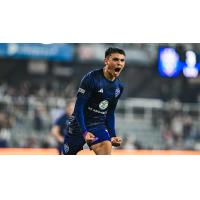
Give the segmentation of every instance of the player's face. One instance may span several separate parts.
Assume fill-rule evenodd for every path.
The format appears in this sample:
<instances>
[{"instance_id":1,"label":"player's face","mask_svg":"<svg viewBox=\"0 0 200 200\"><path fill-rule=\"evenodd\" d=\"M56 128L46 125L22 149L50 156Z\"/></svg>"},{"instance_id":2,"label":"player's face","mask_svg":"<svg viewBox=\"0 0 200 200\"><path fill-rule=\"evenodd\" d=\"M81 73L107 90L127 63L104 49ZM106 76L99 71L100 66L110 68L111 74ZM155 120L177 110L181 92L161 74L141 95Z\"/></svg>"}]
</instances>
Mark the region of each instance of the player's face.
<instances>
[{"instance_id":1,"label":"player's face","mask_svg":"<svg viewBox=\"0 0 200 200\"><path fill-rule=\"evenodd\" d=\"M114 53L104 59L106 60L104 61L107 69L107 71L109 74L111 76L115 78L119 76L125 65L125 56L122 54L116 53Z\"/></svg>"}]
</instances>

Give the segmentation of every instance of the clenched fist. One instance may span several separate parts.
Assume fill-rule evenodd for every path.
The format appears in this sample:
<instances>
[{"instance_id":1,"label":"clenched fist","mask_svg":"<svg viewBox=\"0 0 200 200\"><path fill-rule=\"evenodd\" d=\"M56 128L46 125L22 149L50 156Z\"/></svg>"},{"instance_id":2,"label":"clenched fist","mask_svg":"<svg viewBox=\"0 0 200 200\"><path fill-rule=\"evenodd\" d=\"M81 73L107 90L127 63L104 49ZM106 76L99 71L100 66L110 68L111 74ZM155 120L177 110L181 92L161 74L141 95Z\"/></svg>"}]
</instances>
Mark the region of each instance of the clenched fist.
<instances>
[{"instance_id":1,"label":"clenched fist","mask_svg":"<svg viewBox=\"0 0 200 200\"><path fill-rule=\"evenodd\" d=\"M112 137L111 140L112 146L113 146L117 147L121 145L122 141L123 140L119 137Z\"/></svg>"},{"instance_id":2,"label":"clenched fist","mask_svg":"<svg viewBox=\"0 0 200 200\"><path fill-rule=\"evenodd\" d=\"M86 143L90 143L95 141L97 139L91 132L87 132L84 134L84 138L86 142Z\"/></svg>"}]
</instances>

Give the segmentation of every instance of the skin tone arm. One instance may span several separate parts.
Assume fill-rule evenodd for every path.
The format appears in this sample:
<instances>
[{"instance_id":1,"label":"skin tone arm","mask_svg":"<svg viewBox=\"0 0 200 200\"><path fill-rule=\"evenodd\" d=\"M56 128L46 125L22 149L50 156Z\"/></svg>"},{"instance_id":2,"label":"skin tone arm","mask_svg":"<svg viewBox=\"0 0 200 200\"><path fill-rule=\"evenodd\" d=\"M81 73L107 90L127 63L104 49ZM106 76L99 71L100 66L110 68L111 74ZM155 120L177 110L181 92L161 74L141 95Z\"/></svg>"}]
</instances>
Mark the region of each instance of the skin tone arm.
<instances>
[{"instance_id":1,"label":"skin tone arm","mask_svg":"<svg viewBox=\"0 0 200 200\"><path fill-rule=\"evenodd\" d=\"M55 137L56 141L57 141L61 143L65 142L64 141L64 137L60 135L60 127L56 125L55 124L52 128L51 132L54 137Z\"/></svg>"}]
</instances>

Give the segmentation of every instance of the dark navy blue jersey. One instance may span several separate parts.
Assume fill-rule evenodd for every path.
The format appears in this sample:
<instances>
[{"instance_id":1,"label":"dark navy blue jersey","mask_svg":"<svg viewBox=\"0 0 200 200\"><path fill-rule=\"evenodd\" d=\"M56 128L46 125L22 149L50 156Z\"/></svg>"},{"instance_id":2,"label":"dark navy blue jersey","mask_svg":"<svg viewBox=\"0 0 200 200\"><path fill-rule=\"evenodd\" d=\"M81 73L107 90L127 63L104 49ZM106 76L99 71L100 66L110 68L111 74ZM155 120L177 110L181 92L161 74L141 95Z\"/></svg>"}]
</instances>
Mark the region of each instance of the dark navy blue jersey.
<instances>
[{"instance_id":1,"label":"dark navy blue jersey","mask_svg":"<svg viewBox=\"0 0 200 200\"><path fill-rule=\"evenodd\" d=\"M69 118L67 114L65 113L63 114L59 117L58 117L54 123L54 125L56 125L60 127L60 132L63 137L66 133L66 123L68 123Z\"/></svg>"},{"instance_id":2,"label":"dark navy blue jersey","mask_svg":"<svg viewBox=\"0 0 200 200\"><path fill-rule=\"evenodd\" d=\"M72 115L69 120L69 128L68 130L69 134L80 134L90 130L95 127L102 127L106 128L111 136L115 136L115 124L114 113L118 100L121 95L123 91L123 86L119 79L117 78L113 81L106 79L103 73L103 69L99 69L90 72L84 76L82 80L77 94L77 98L74 111Z\"/></svg>"}]
</instances>

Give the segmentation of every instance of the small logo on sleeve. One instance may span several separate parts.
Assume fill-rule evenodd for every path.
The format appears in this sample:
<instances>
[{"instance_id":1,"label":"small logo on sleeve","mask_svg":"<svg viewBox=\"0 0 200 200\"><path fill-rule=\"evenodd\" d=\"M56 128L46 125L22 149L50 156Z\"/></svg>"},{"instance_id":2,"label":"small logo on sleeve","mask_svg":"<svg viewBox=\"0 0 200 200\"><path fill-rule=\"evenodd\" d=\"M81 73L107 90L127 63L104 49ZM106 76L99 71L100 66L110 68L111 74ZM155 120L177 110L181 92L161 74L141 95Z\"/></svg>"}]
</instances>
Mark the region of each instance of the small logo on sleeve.
<instances>
[{"instance_id":1,"label":"small logo on sleeve","mask_svg":"<svg viewBox=\"0 0 200 200\"><path fill-rule=\"evenodd\" d=\"M79 88L78 91L78 93L80 93L84 94L85 92L85 90L81 88Z\"/></svg>"}]
</instances>

